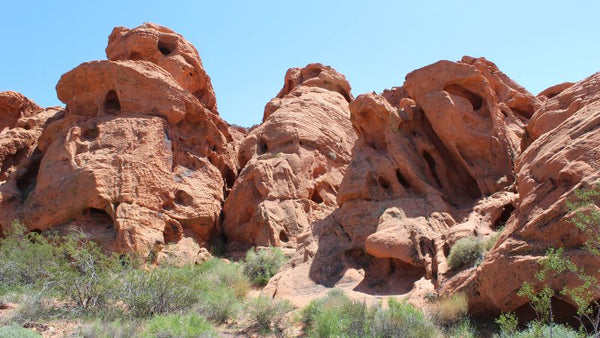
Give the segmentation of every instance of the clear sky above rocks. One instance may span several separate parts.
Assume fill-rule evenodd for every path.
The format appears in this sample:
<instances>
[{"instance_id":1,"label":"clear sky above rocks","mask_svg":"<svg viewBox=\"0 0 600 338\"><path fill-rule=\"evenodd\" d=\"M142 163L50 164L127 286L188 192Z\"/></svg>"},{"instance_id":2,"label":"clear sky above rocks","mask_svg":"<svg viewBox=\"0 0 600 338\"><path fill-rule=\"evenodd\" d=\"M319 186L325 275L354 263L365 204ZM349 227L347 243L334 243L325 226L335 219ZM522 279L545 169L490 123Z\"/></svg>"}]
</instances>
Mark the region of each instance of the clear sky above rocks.
<instances>
[{"instance_id":1,"label":"clear sky above rocks","mask_svg":"<svg viewBox=\"0 0 600 338\"><path fill-rule=\"evenodd\" d=\"M285 70L317 61L332 66L345 75L352 85L354 95L402 85L406 73L442 59L457 60L464 55L483 56L496 63L505 73L535 94L549 86L566 81L577 81L600 70L600 32L598 24L599 1L277 1L20 1L3 1L0 17L3 32L0 56L0 90L14 90L24 94L43 106L59 105L54 88L60 76L82 62L106 58L104 52L109 34L114 26L134 27L144 22L153 22L170 27L195 45L213 82L221 115L230 123L247 126L261 122L264 105L282 88Z\"/></svg>"}]
</instances>

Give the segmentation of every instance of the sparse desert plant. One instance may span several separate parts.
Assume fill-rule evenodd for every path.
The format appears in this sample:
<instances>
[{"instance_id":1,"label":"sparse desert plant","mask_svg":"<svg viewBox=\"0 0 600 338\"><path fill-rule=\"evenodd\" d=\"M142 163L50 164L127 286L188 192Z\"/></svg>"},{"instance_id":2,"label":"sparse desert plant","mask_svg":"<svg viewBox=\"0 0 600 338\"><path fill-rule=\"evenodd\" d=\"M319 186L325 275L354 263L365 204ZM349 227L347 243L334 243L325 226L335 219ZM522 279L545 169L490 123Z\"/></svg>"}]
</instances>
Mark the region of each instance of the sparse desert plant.
<instances>
[{"instance_id":1,"label":"sparse desert plant","mask_svg":"<svg viewBox=\"0 0 600 338\"><path fill-rule=\"evenodd\" d=\"M249 290L250 286L249 278L245 275L243 267L237 263L224 262L222 259L214 258L200 265L199 270L202 274L202 278L205 282L204 285L208 288L219 288L224 287L233 290L234 294L239 298L243 298Z\"/></svg>"},{"instance_id":2,"label":"sparse desert plant","mask_svg":"<svg viewBox=\"0 0 600 338\"><path fill-rule=\"evenodd\" d=\"M98 321L78 327L77 336L85 338L127 338L139 336L141 328L141 323L129 320L127 321L104 322Z\"/></svg>"},{"instance_id":3,"label":"sparse desert plant","mask_svg":"<svg viewBox=\"0 0 600 338\"><path fill-rule=\"evenodd\" d=\"M119 298L126 307L129 314L136 318L140 318L182 310L190 308L196 303L201 295L194 286L196 281L195 276L197 276L192 268L182 268L166 267L164 268L158 268L150 271L138 270L131 270L124 278L122 286L119 294Z\"/></svg>"},{"instance_id":4,"label":"sparse desert plant","mask_svg":"<svg viewBox=\"0 0 600 338\"><path fill-rule=\"evenodd\" d=\"M431 308L431 316L434 321L440 325L447 327L458 323L465 318L468 313L468 301L467 296L463 293L458 293L451 296L440 298Z\"/></svg>"},{"instance_id":5,"label":"sparse desert plant","mask_svg":"<svg viewBox=\"0 0 600 338\"><path fill-rule=\"evenodd\" d=\"M196 311L208 319L219 324L227 322L228 320L236 318L243 305L241 299L237 297L234 290L224 287L213 289L204 292L199 302L195 307Z\"/></svg>"},{"instance_id":6,"label":"sparse desert plant","mask_svg":"<svg viewBox=\"0 0 600 338\"><path fill-rule=\"evenodd\" d=\"M41 337L41 335L17 325L12 325L8 326L0 326L0 337L21 338L36 338Z\"/></svg>"},{"instance_id":7,"label":"sparse desert plant","mask_svg":"<svg viewBox=\"0 0 600 338\"><path fill-rule=\"evenodd\" d=\"M500 227L495 234L494 234L487 239L484 243L484 247L485 251L490 251L493 247L495 243L496 243L504 228L505 227Z\"/></svg>"},{"instance_id":8,"label":"sparse desert plant","mask_svg":"<svg viewBox=\"0 0 600 338\"><path fill-rule=\"evenodd\" d=\"M449 267L455 270L466 267L471 267L483 258L484 247L480 241L473 237L466 237L458 240L451 248L447 259Z\"/></svg>"},{"instance_id":9,"label":"sparse desert plant","mask_svg":"<svg viewBox=\"0 0 600 338\"><path fill-rule=\"evenodd\" d=\"M549 324L543 324L537 321L532 321L525 330L515 332L511 335L505 337L518 338L544 338L549 337L572 338L582 338L586 336L568 327L561 325L553 323Z\"/></svg>"},{"instance_id":10,"label":"sparse desert plant","mask_svg":"<svg viewBox=\"0 0 600 338\"><path fill-rule=\"evenodd\" d=\"M496 321L499 327L500 331L500 337L510 337L514 335L517 331L518 327L518 319L515 313L510 312L508 313L504 313L500 315Z\"/></svg>"},{"instance_id":11,"label":"sparse desert plant","mask_svg":"<svg viewBox=\"0 0 600 338\"><path fill-rule=\"evenodd\" d=\"M286 300L277 300L262 295L249 301L247 307L248 320L252 323L254 329L256 329L260 332L264 333L274 331L279 333L282 329L282 324L285 317L294 307Z\"/></svg>"},{"instance_id":12,"label":"sparse desert plant","mask_svg":"<svg viewBox=\"0 0 600 338\"><path fill-rule=\"evenodd\" d=\"M268 249L261 250L251 249L246 254L244 264L244 272L249 278L253 285L262 286L266 285L272 276L276 274L279 269L285 262L286 258L281 249L275 247L271 247Z\"/></svg>"},{"instance_id":13,"label":"sparse desert plant","mask_svg":"<svg viewBox=\"0 0 600 338\"><path fill-rule=\"evenodd\" d=\"M377 306L374 312L374 317L368 331L370 337L407 337L422 338L437 337L440 333L433 323L424 315L422 311L405 301L397 301L393 299L388 299L388 309L386 310L381 307Z\"/></svg>"},{"instance_id":14,"label":"sparse desert plant","mask_svg":"<svg viewBox=\"0 0 600 338\"><path fill-rule=\"evenodd\" d=\"M217 337L217 333L210 323L206 319L199 315L194 313L188 314L173 314L156 316L149 321L146 325L146 327L141 336L144 337L183 337L187 338L198 337Z\"/></svg>"}]
</instances>

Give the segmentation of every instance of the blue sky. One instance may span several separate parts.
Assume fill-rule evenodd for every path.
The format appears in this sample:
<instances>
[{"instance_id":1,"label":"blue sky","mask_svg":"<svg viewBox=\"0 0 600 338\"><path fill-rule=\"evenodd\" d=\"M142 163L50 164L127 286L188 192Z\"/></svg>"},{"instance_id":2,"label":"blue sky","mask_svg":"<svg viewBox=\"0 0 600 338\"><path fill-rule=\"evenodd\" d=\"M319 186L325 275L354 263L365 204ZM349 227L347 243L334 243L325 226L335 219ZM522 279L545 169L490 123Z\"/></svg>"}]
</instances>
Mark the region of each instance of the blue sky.
<instances>
[{"instance_id":1,"label":"blue sky","mask_svg":"<svg viewBox=\"0 0 600 338\"><path fill-rule=\"evenodd\" d=\"M600 70L600 30L597 24L600 2L594 1L333 1L104 1L23 1L4 1L0 15L3 39L0 55L0 90L13 90L21 92L43 106L59 105L54 88L60 76L82 62L106 58L104 52L109 34L114 26L134 27L147 21L167 26L180 33L196 46L212 79L221 115L230 123L246 126L261 122L264 105L281 89L286 69L317 62L330 65L347 76L355 95L401 85L408 72L442 59L457 60L463 55L483 56L496 63L505 73L535 94L551 85L567 81L577 81Z\"/></svg>"}]
</instances>

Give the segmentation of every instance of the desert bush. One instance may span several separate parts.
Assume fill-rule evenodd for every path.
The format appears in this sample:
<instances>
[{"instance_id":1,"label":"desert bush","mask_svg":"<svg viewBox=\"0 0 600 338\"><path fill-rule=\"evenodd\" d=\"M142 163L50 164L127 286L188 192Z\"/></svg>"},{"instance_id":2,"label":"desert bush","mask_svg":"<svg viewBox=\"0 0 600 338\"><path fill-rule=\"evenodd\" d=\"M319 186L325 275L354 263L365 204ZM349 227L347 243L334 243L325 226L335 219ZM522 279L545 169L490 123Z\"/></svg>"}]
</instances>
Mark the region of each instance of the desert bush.
<instances>
[{"instance_id":1,"label":"desert bush","mask_svg":"<svg viewBox=\"0 0 600 338\"><path fill-rule=\"evenodd\" d=\"M146 327L141 336L144 337L187 337L217 337L217 333L212 326L206 319L195 313L188 314L173 314L157 316L151 319L146 325Z\"/></svg>"},{"instance_id":2,"label":"desert bush","mask_svg":"<svg viewBox=\"0 0 600 338\"><path fill-rule=\"evenodd\" d=\"M92 323L84 325L78 328L77 333L77 337L90 338L123 338L138 337L141 329L141 324L136 321L125 321L105 322L97 321Z\"/></svg>"},{"instance_id":3,"label":"desert bush","mask_svg":"<svg viewBox=\"0 0 600 338\"><path fill-rule=\"evenodd\" d=\"M259 286L263 286L267 284L271 277L275 275L279 269L285 263L286 258L282 251L279 248L271 247L269 249L261 250L251 249L246 254L244 264L244 273L249 277L252 284Z\"/></svg>"},{"instance_id":4,"label":"desert bush","mask_svg":"<svg viewBox=\"0 0 600 338\"><path fill-rule=\"evenodd\" d=\"M503 337L520 338L544 338L549 337L572 338L581 338L586 336L568 327L561 325L553 323L549 324L543 324L537 321L532 321L525 330L515 332L514 334Z\"/></svg>"},{"instance_id":5,"label":"desert bush","mask_svg":"<svg viewBox=\"0 0 600 338\"><path fill-rule=\"evenodd\" d=\"M440 335L440 331L435 326L421 311L404 301L389 300L387 310L379 305L368 306L363 302L352 300L339 290L333 289L326 297L311 302L302 312L302 320L305 325L308 336L313 337L436 337Z\"/></svg>"},{"instance_id":6,"label":"desert bush","mask_svg":"<svg viewBox=\"0 0 600 338\"><path fill-rule=\"evenodd\" d=\"M201 295L198 291L197 283L199 283L198 274L193 267L184 267L180 268L170 267L164 267L148 271L140 270L131 270L124 276L118 298L125 306L130 316L137 318L141 318L190 308L200 299Z\"/></svg>"},{"instance_id":7,"label":"desert bush","mask_svg":"<svg viewBox=\"0 0 600 338\"><path fill-rule=\"evenodd\" d=\"M254 299L253 299L248 302L246 311L248 315L248 319L253 326L253 328L258 330L260 332L264 333L273 331L278 332L282 330L282 325L284 317L294 308L287 300L277 300L264 296L260 296Z\"/></svg>"},{"instance_id":8,"label":"desert bush","mask_svg":"<svg viewBox=\"0 0 600 338\"><path fill-rule=\"evenodd\" d=\"M484 247L480 241L473 237L466 237L458 240L451 248L447 260L451 269L458 269L472 266L482 259L483 255Z\"/></svg>"},{"instance_id":9,"label":"desert bush","mask_svg":"<svg viewBox=\"0 0 600 338\"><path fill-rule=\"evenodd\" d=\"M207 288L220 288L224 287L233 290L234 294L239 298L244 298L250 287L250 282L241 265L237 263L229 263L217 258L214 258L200 265L199 270Z\"/></svg>"},{"instance_id":10,"label":"desert bush","mask_svg":"<svg viewBox=\"0 0 600 338\"><path fill-rule=\"evenodd\" d=\"M445 297L438 300L431 308L430 313L433 321L442 326L446 326L447 327L458 323L465 318L468 312L468 301L467 296L463 293L459 293L449 297Z\"/></svg>"},{"instance_id":11,"label":"desert bush","mask_svg":"<svg viewBox=\"0 0 600 338\"><path fill-rule=\"evenodd\" d=\"M490 251L493 247L496 242L504 229L504 227L502 227L498 229L496 233L491 236L485 241L483 246L484 246L485 251Z\"/></svg>"},{"instance_id":12,"label":"desert bush","mask_svg":"<svg viewBox=\"0 0 600 338\"><path fill-rule=\"evenodd\" d=\"M205 291L195 308L198 313L210 320L219 324L227 322L229 320L236 318L243 305L243 301L237 297L234 290L224 287L223 287L212 290Z\"/></svg>"},{"instance_id":13,"label":"desert bush","mask_svg":"<svg viewBox=\"0 0 600 338\"><path fill-rule=\"evenodd\" d=\"M496 321L499 327L500 331L500 337L510 337L517 332L518 324L518 319L515 313L510 312L508 313L504 313L500 315Z\"/></svg>"},{"instance_id":14,"label":"desert bush","mask_svg":"<svg viewBox=\"0 0 600 338\"><path fill-rule=\"evenodd\" d=\"M19 223L13 223L12 229L5 232L5 237L0 239L0 294L35 285L40 284L48 278L51 273L51 269L55 266L57 253L55 247L43 236L35 232L27 232L24 226Z\"/></svg>"},{"instance_id":15,"label":"desert bush","mask_svg":"<svg viewBox=\"0 0 600 338\"><path fill-rule=\"evenodd\" d=\"M0 327L0 337L21 338L36 338L41 337L41 335L17 325L11 325L9 326L4 326Z\"/></svg>"}]
</instances>

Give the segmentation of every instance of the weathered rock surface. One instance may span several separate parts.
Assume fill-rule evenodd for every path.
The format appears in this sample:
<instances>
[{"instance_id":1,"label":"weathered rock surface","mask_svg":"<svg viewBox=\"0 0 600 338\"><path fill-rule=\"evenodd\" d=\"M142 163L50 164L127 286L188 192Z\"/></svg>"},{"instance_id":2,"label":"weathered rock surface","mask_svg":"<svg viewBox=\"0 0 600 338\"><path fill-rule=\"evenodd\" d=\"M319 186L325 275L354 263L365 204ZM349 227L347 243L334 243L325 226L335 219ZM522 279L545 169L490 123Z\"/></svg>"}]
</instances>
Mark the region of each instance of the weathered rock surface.
<instances>
[{"instance_id":1,"label":"weathered rock surface","mask_svg":"<svg viewBox=\"0 0 600 338\"><path fill-rule=\"evenodd\" d=\"M150 23L146 23L133 29L122 27L116 27L110 35L106 50L106 54L109 60L142 60L154 63L171 74L177 83L184 89L188 91L199 100L208 109L217 115L217 106L216 99L210 78L205 71L198 53L194 46L180 35L166 27Z\"/></svg>"},{"instance_id":2,"label":"weathered rock surface","mask_svg":"<svg viewBox=\"0 0 600 338\"><path fill-rule=\"evenodd\" d=\"M350 86L343 76L331 68L315 63L301 69L295 68L286 73L284 89L266 105L263 123L249 133L241 145L240 160L244 167L224 205L223 232L231 242L258 245L296 246L296 237L314 222L323 218L335 208L337 191L350 158L350 151L355 139L349 117L348 102L351 98Z\"/></svg>"},{"instance_id":3,"label":"weathered rock surface","mask_svg":"<svg viewBox=\"0 0 600 338\"><path fill-rule=\"evenodd\" d=\"M544 106L535 113L531 122L545 123L534 125L532 130L542 133L536 139L517 160L517 190L519 194L518 207L495 247L477 269L456 278L445 286L446 291L466 290L470 296L473 310L490 312L528 310L527 300L516 295L524 280L539 287L540 283L531 273L538 268L537 261L551 247L563 247L566 254L582 267L597 275L600 270L600 262L581 247L587 238L571 221L574 215L565 202L576 201L575 190L593 188L600 181L600 102L597 89L597 74L578 83L569 86L559 94L547 100ZM564 285L576 286L579 282L575 276L567 274L552 280L552 287L559 291ZM572 307L565 303L573 303L568 299L558 296L555 302L563 304L555 309L565 310ZM568 112L569 107L580 105L574 112ZM562 111L557 105L568 109Z\"/></svg>"},{"instance_id":4,"label":"weathered rock surface","mask_svg":"<svg viewBox=\"0 0 600 338\"><path fill-rule=\"evenodd\" d=\"M39 171L34 179L34 187L18 209L18 215L29 229L63 228L73 225L81 228L109 249L120 251L135 251L160 257L160 251L167 247L171 255L177 253L195 260L193 241L202 245L219 232L221 208L224 198L238 171L237 149L242 133L229 127L216 113L216 105L209 79L194 48L180 36L163 27L147 24L130 31L119 27L111 34L107 55L120 61L97 61L84 63L62 76L57 86L58 97L66 104L65 118L47 126L39 138L37 163ZM160 48L163 40L174 48L167 56ZM144 36L157 39L152 54Z\"/></svg>"},{"instance_id":5,"label":"weathered rock surface","mask_svg":"<svg viewBox=\"0 0 600 338\"><path fill-rule=\"evenodd\" d=\"M372 94L361 95L350 103L352 124L358 135L349 165L337 195L338 208L326 219L315 223L301 246L297 257L272 281L267 290L280 297L293 296L295 289L314 289L316 284L328 286L343 286L369 294L414 294L429 279L431 287L438 287L451 276L446 260L449 249L457 239L468 236L485 239L504 223L514 209L518 197L513 188L515 159L520 153L520 145L527 121L539 103L537 99L505 76L490 61L465 57L461 62L442 61L409 74L403 87L386 91L380 95Z\"/></svg>"},{"instance_id":6,"label":"weathered rock surface","mask_svg":"<svg viewBox=\"0 0 600 338\"><path fill-rule=\"evenodd\" d=\"M20 118L31 116L43 109L21 94L13 91L0 92L0 132L6 128L16 128L17 122Z\"/></svg>"}]
</instances>

